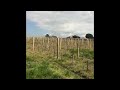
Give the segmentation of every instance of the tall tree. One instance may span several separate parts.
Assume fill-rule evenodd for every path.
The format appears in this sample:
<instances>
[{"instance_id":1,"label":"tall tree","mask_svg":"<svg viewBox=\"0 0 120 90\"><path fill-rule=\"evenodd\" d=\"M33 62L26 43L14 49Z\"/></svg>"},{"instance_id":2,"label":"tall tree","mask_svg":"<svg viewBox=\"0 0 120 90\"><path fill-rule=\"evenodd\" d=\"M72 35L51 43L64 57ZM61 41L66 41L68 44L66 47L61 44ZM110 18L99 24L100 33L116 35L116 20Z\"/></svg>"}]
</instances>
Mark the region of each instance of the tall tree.
<instances>
[{"instance_id":1,"label":"tall tree","mask_svg":"<svg viewBox=\"0 0 120 90\"><path fill-rule=\"evenodd\" d=\"M94 38L93 35L88 33L88 35L87 33L85 37L89 39L93 39Z\"/></svg>"},{"instance_id":2,"label":"tall tree","mask_svg":"<svg viewBox=\"0 0 120 90\"><path fill-rule=\"evenodd\" d=\"M46 34L45 37L50 37L49 34Z\"/></svg>"}]
</instances>

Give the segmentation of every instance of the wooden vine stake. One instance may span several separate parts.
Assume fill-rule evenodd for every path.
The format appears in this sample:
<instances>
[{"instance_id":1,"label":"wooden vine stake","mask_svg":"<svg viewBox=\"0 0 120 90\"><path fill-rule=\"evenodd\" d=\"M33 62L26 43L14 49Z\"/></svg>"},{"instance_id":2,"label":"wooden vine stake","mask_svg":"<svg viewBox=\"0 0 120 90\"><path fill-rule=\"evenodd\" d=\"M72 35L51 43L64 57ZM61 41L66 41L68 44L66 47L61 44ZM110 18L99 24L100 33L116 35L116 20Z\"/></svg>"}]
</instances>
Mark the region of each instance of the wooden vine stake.
<instances>
[{"instance_id":1,"label":"wooden vine stake","mask_svg":"<svg viewBox=\"0 0 120 90\"><path fill-rule=\"evenodd\" d=\"M79 57L79 38L77 43L78 55L78 59Z\"/></svg>"},{"instance_id":2,"label":"wooden vine stake","mask_svg":"<svg viewBox=\"0 0 120 90\"><path fill-rule=\"evenodd\" d=\"M60 56L62 60L62 45L61 47L62 43L62 38L60 38Z\"/></svg>"},{"instance_id":3,"label":"wooden vine stake","mask_svg":"<svg viewBox=\"0 0 120 90\"><path fill-rule=\"evenodd\" d=\"M57 59L59 59L59 38L57 38Z\"/></svg>"}]
</instances>

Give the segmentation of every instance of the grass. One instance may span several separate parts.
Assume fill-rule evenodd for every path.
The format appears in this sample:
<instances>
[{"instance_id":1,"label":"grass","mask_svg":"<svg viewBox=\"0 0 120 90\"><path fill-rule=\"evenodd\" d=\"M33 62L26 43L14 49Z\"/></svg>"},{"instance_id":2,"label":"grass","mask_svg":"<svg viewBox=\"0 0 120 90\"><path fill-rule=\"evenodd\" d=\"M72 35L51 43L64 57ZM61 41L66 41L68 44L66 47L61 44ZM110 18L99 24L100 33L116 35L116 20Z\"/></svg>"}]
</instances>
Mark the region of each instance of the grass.
<instances>
[{"instance_id":1,"label":"grass","mask_svg":"<svg viewBox=\"0 0 120 90\"><path fill-rule=\"evenodd\" d=\"M63 58L59 60L46 55L45 53L35 52L31 52L31 50L27 50L26 55L27 56L26 59L26 78L29 79L94 79L94 51L89 50L85 49L80 50L80 58L78 59L72 60L70 57L71 53L73 53L77 55L77 49L72 50L72 49L68 51L68 53L63 55L62 57ZM86 70L87 66L86 68L87 62L86 64L87 59L90 59L88 65L89 63L89 69L88 71Z\"/></svg>"}]
</instances>

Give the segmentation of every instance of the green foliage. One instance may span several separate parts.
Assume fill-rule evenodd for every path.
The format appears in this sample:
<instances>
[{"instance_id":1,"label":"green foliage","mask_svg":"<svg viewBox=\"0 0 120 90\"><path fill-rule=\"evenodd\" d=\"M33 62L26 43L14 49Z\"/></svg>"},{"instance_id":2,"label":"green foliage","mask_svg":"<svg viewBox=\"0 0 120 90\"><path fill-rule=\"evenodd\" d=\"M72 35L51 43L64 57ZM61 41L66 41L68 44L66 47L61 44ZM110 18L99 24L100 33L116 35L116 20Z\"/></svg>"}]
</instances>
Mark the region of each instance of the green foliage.
<instances>
[{"instance_id":1,"label":"green foliage","mask_svg":"<svg viewBox=\"0 0 120 90\"><path fill-rule=\"evenodd\" d=\"M94 78L94 74L93 70L94 72L93 63L94 65L93 60L93 51L87 50L80 50L80 56L84 58L84 60L79 60L79 59L73 62L69 59L70 54L71 52L75 54L77 53L77 49L72 50L71 48L70 52L63 55L64 56L62 60L59 60L48 57L42 57L42 54L39 53L35 54L31 53L27 53L26 62L26 78L29 79L79 79ZM86 61L84 61L85 59L90 58L90 56L92 60L89 64L93 66L89 66L91 71L88 74L86 71Z\"/></svg>"},{"instance_id":2,"label":"green foliage","mask_svg":"<svg viewBox=\"0 0 120 90\"><path fill-rule=\"evenodd\" d=\"M79 53L80 57L83 57L89 59L94 59L94 51L93 50L85 49L81 49L79 50L80 54ZM78 51L78 49L70 49L69 51L71 55L74 55L72 54L77 55Z\"/></svg>"},{"instance_id":3,"label":"green foliage","mask_svg":"<svg viewBox=\"0 0 120 90\"><path fill-rule=\"evenodd\" d=\"M93 35L88 33L88 35L87 33L85 37L91 39L93 39Z\"/></svg>"},{"instance_id":4,"label":"green foliage","mask_svg":"<svg viewBox=\"0 0 120 90\"><path fill-rule=\"evenodd\" d=\"M84 57L90 59L94 59L94 51L92 51L88 49L81 49L80 52L80 57Z\"/></svg>"},{"instance_id":5,"label":"green foliage","mask_svg":"<svg viewBox=\"0 0 120 90\"><path fill-rule=\"evenodd\" d=\"M77 53L77 49L71 49L69 50L71 54Z\"/></svg>"},{"instance_id":6,"label":"green foliage","mask_svg":"<svg viewBox=\"0 0 120 90\"><path fill-rule=\"evenodd\" d=\"M50 37L49 34L46 34L45 37Z\"/></svg>"}]
</instances>

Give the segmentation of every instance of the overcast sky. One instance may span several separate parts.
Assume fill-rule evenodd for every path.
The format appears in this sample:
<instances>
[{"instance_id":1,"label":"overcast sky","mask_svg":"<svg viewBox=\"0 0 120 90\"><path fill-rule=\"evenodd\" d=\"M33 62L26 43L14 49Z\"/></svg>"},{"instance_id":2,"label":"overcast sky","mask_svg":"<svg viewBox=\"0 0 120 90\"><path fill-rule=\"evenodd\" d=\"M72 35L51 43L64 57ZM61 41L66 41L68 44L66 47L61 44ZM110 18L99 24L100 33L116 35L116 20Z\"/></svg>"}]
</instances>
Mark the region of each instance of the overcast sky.
<instances>
[{"instance_id":1,"label":"overcast sky","mask_svg":"<svg viewBox=\"0 0 120 90\"><path fill-rule=\"evenodd\" d=\"M62 36L64 37L74 35L80 35L78 36L83 37L88 33L90 33L94 35L94 12L92 11L26 11L26 30L27 36L42 36L48 33L48 34L52 35L56 35L61 37Z\"/></svg>"}]
</instances>

